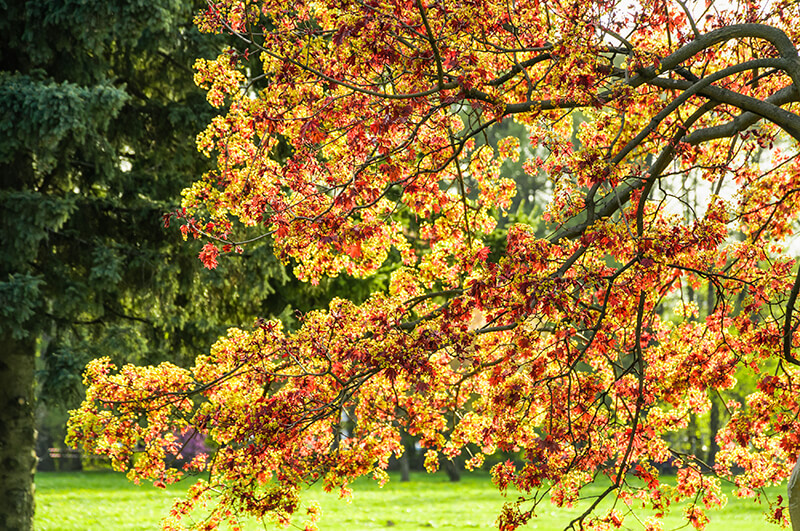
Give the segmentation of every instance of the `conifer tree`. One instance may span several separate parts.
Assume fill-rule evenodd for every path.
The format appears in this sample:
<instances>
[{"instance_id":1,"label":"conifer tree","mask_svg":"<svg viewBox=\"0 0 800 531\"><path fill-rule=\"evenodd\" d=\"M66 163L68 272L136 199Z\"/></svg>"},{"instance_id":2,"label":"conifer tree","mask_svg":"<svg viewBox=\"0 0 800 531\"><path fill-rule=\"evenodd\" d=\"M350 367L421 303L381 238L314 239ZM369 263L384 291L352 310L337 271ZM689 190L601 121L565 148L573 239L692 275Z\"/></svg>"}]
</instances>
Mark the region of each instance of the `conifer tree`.
<instances>
[{"instance_id":1,"label":"conifer tree","mask_svg":"<svg viewBox=\"0 0 800 531\"><path fill-rule=\"evenodd\" d=\"M191 19L199 6L170 0L90 2L42 1L6 3L0 11L0 27L6 44L0 50L0 343L0 463L0 530L31 530L33 509L35 374L43 397L54 404L72 400L86 361L103 353L122 361L150 361L193 357L229 327L252 323L254 316L278 314L286 304L278 297L267 299L286 278L279 262L257 246L220 263L221 271L203 272L197 258L200 245L182 244L177 225L165 229L163 214L178 207L181 189L204 173L208 162L195 148L195 137L212 116L204 94L193 83L191 66L197 56L217 56L222 40L200 36ZM247 285L237 299L217 295Z\"/></svg>"}]
</instances>

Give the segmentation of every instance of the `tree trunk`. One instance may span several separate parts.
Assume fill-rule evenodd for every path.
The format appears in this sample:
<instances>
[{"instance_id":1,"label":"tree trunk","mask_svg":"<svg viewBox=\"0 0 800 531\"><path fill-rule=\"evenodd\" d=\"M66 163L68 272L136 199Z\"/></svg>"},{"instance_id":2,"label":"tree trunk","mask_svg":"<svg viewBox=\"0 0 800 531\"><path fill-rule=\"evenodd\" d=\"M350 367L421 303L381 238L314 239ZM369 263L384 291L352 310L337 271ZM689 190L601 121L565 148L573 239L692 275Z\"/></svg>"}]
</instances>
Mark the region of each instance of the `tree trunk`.
<instances>
[{"instance_id":1,"label":"tree trunk","mask_svg":"<svg viewBox=\"0 0 800 531\"><path fill-rule=\"evenodd\" d=\"M788 507L793 531L800 531L800 460L798 460L789 479L788 486Z\"/></svg>"},{"instance_id":2,"label":"tree trunk","mask_svg":"<svg viewBox=\"0 0 800 531\"><path fill-rule=\"evenodd\" d=\"M29 531L33 529L34 504L34 476L36 464L35 447L35 426L34 403L35 345L33 339L17 340L5 334L0 345L0 426L0 518L0 529L7 531Z\"/></svg>"},{"instance_id":3,"label":"tree trunk","mask_svg":"<svg viewBox=\"0 0 800 531\"><path fill-rule=\"evenodd\" d=\"M689 454L693 456L697 456L698 452L697 418L695 413L690 414L689 423L687 429L688 438L689 446Z\"/></svg>"},{"instance_id":4,"label":"tree trunk","mask_svg":"<svg viewBox=\"0 0 800 531\"><path fill-rule=\"evenodd\" d=\"M706 462L709 466L714 466L719 447L716 438L720 428L720 409L718 397L712 396L711 399L711 407L709 419L709 447Z\"/></svg>"},{"instance_id":5,"label":"tree trunk","mask_svg":"<svg viewBox=\"0 0 800 531\"><path fill-rule=\"evenodd\" d=\"M401 481L406 482L410 481L410 460L407 449L403 453L399 459L399 463L401 472Z\"/></svg>"},{"instance_id":6,"label":"tree trunk","mask_svg":"<svg viewBox=\"0 0 800 531\"><path fill-rule=\"evenodd\" d=\"M461 473L457 463L452 459L444 459L444 467L447 474L451 482L459 482L461 478Z\"/></svg>"}]
</instances>

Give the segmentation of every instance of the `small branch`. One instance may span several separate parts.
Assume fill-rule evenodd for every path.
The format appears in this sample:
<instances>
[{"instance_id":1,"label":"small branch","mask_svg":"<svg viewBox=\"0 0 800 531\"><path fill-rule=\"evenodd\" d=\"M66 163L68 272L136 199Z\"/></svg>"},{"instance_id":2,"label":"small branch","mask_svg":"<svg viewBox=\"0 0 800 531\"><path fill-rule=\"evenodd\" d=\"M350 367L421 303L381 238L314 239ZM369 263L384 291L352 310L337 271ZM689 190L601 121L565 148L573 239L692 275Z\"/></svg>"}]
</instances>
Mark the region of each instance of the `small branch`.
<instances>
[{"instance_id":1,"label":"small branch","mask_svg":"<svg viewBox=\"0 0 800 531\"><path fill-rule=\"evenodd\" d=\"M444 86L444 76L441 58L439 52L437 44L427 17L425 8L422 5L421 0L417 0L417 5L420 12L423 23L426 30L427 37L432 49L437 70L438 86L441 90Z\"/></svg>"},{"instance_id":2,"label":"small branch","mask_svg":"<svg viewBox=\"0 0 800 531\"><path fill-rule=\"evenodd\" d=\"M680 0L675 0L683 10L686 15L692 29L696 38L700 38L701 34L691 13L684 2Z\"/></svg>"}]
</instances>

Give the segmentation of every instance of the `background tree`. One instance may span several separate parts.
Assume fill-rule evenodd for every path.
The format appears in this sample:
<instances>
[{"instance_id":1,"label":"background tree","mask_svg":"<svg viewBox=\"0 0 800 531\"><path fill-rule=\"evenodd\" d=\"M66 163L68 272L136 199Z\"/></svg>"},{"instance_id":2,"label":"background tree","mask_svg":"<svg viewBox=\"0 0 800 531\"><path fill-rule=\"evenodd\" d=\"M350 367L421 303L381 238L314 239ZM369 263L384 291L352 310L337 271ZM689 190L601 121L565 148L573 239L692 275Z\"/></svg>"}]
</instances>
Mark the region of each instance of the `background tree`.
<instances>
[{"instance_id":1,"label":"background tree","mask_svg":"<svg viewBox=\"0 0 800 531\"><path fill-rule=\"evenodd\" d=\"M213 501L206 527L243 514L285 523L298 511L303 482L318 481L344 492L355 477L370 474L382 482L389 457L402 452L401 435L408 432L426 449L426 467L436 470L440 457L463 456L471 469L499 451L518 452L523 462L493 465L492 478L502 492L513 486L524 494L503 508L497 524L511 530L531 520L546 492L556 505L576 502L583 487L606 475L610 483L567 528L619 528L630 510L599 508L611 496L617 507L648 506L658 516L643 523L651 530L676 501L687 501L686 520L701 529L707 522L706 509L722 505L721 482L733 482L738 496L753 497L761 486L786 480L798 455L797 299L800 277L787 240L795 225L800 173L798 3L688 4L680 1L541 3L537 1L295 2L214 2L199 20L203 30L236 34L243 44L195 67L211 103L225 109L200 136L200 149L217 156L217 167L185 193L186 231L209 238L201 257L208 268L245 241L235 223L263 230L282 261L295 261L297 275L313 282L343 273L366 278L397 257L387 288L360 303L334 298L327 309L306 313L293 331L274 321L261 321L254 330L232 330L188 370L169 364L117 367L104 357L87 367L87 398L71 420L72 442L111 457L121 469L140 451L131 475L161 485L182 475L164 467L164 456L179 450L175 430L203 429L220 447L188 468L207 473L174 508L164 527L179 528L196 506ZM518 222L507 227L505 247L494 254L487 244L498 224L494 212L511 207L516 183L499 175L501 161L518 157L519 140L476 141L509 119L523 125L538 155L522 165L527 175L547 174L552 191L539 228ZM718 431L715 466L706 467L699 456L672 445L674 437L745 375L756 383L744 402L725 402L727 421ZM713 308L700 320L697 293L713 292ZM662 480L657 467L668 464L677 470L674 485ZM284 164L267 155L282 145L290 147ZM785 507L772 504L769 517L785 523ZM309 528L319 513L310 506ZM343 435L343 415L353 424ZM675 186L696 178L696 187Z\"/></svg>"}]
</instances>

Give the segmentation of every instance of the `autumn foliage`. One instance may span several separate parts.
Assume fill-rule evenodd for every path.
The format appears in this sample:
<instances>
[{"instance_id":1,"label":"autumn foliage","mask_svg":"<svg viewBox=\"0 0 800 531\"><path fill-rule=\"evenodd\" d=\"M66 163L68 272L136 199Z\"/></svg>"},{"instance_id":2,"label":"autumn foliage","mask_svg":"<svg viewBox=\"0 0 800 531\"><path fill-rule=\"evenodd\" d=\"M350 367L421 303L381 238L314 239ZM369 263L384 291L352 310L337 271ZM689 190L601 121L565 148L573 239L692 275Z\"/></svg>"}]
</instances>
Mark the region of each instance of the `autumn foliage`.
<instances>
[{"instance_id":1,"label":"autumn foliage","mask_svg":"<svg viewBox=\"0 0 800 531\"><path fill-rule=\"evenodd\" d=\"M250 330L232 329L188 370L172 365L115 368L107 357L88 365L86 401L71 417L71 439L89 451L106 454L133 478L169 482L187 473L204 473L187 498L176 504L163 527L208 529L242 515L314 526L320 511L300 501L302 485L316 481L345 493L349 482L365 474L385 482L387 462L402 452L401 432L415 436L427 451L426 466L435 471L441 458L463 457L472 469L500 450L519 456L490 469L497 488L519 490L498 514L497 527L508 531L533 519L545 491L558 506L574 504L584 486L606 475L611 485L567 528L614 529L642 507L656 512L643 526L660 530L658 518L683 501L687 521L702 530L708 509L725 504L721 482L733 482L744 498L788 477L800 449L797 294L800 288L791 237L800 206L799 101L800 3L786 1L754 2L466 0L241 1L214 1L196 20L204 31L236 33L242 46L196 64L196 79L221 112L198 138L199 149L217 158L218 167L184 191L184 233L206 240L200 258L210 267L247 244L236 235L237 224L258 227L300 278L311 282L341 274L364 277L390 266L389 287L359 304L336 298L327 309L304 314L296 331L260 318ZM729 401L714 464L671 448L669 436L711 407L711 399L735 387L742 374L755 375L757 387L744 402ZM549 200L539 227L511 223L500 251L487 244L515 194L515 181L500 174L502 160L523 156L528 177L547 175ZM180 452L179 433L194 429L207 434L219 449L178 471L165 467L165 457ZM525 125L528 137L489 142L488 133L507 119ZM674 484L662 483L657 467L668 464L678 470ZM711 303L702 312L692 295L700 293ZM783 507L774 505L769 517L785 521ZM201 506L208 517L198 522L188 516ZM345 435L342 418L355 425Z\"/></svg>"}]
</instances>

